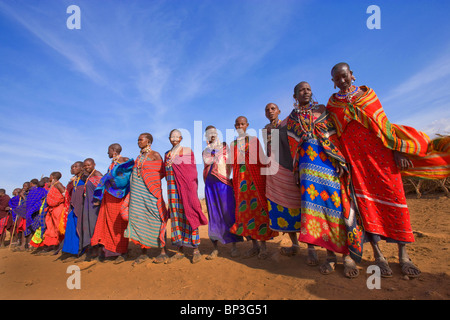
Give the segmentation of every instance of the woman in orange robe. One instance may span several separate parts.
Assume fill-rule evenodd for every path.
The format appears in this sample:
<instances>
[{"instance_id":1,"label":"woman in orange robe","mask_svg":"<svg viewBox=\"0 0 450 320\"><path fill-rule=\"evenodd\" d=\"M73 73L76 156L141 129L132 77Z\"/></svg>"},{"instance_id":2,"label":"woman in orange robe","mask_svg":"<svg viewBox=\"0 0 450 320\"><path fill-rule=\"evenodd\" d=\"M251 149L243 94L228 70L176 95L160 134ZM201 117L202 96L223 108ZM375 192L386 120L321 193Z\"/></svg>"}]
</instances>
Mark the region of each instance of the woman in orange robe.
<instances>
[{"instance_id":1,"label":"woman in orange robe","mask_svg":"<svg viewBox=\"0 0 450 320\"><path fill-rule=\"evenodd\" d=\"M65 199L64 195L65 189L59 180L62 176L60 172L53 172L50 176L50 181L49 179L50 187L47 196L47 214L45 218L46 230L44 236L43 245L48 247L49 250L55 249L60 243L62 239L62 236L59 231L59 225L62 211L63 213Z\"/></svg>"}]
</instances>

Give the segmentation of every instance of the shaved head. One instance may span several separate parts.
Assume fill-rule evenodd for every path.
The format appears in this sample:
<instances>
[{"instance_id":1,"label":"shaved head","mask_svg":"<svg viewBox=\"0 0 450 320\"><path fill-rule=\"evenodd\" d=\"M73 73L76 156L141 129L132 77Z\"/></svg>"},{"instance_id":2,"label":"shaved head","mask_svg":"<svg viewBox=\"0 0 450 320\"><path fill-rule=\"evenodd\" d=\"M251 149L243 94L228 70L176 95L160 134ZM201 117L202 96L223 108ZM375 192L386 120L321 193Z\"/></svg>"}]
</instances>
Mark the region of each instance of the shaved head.
<instances>
[{"instance_id":1,"label":"shaved head","mask_svg":"<svg viewBox=\"0 0 450 320\"><path fill-rule=\"evenodd\" d=\"M342 68L347 68L350 72L350 67L348 63L344 62L341 62L337 64L332 68L331 73L332 77L333 76L335 71Z\"/></svg>"}]
</instances>

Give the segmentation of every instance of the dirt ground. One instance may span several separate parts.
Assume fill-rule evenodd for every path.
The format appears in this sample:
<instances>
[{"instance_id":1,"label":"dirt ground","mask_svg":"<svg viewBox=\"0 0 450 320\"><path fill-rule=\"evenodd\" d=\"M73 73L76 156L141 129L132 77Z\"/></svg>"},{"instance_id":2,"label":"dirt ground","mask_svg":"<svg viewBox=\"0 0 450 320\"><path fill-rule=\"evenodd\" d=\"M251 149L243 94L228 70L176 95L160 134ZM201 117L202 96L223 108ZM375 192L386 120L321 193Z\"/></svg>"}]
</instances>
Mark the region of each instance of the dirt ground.
<instances>
[{"instance_id":1,"label":"dirt ground","mask_svg":"<svg viewBox=\"0 0 450 320\"><path fill-rule=\"evenodd\" d=\"M327 276L320 275L318 268L305 265L306 245L301 245L301 253L293 257L286 257L279 254L279 247L291 245L288 236L281 235L268 242L270 256L267 260L236 258L230 258L230 247L220 246L220 256L212 261L204 259L212 250L212 245L207 235L207 227L201 227L201 249L203 260L196 264L191 264L192 251L187 250L187 257L173 264L155 264L150 261L132 267L133 259L139 255L138 248L130 244L129 260L121 264L85 262L77 263L81 270L80 289L68 289L66 282L72 274L66 272L71 264L56 260L57 256L36 256L28 252L12 252L8 248L0 250L0 299L5 300L43 299L70 300L74 299L85 300L135 299L168 300L332 300L340 299L363 300L448 300L450 296L450 199L441 193L417 198L413 195L407 197L416 241L409 246L409 255L422 272L421 277L414 279L405 279L398 264L397 246L382 242L381 247L394 273L393 278L381 278L381 289L368 289L367 284L368 277L367 268L372 264L373 256L370 246L366 244L363 261L360 265L360 276L355 279L344 278L341 258L334 273ZM241 254L251 246L251 241L238 244ZM324 261L325 251L319 248L319 258ZM175 254L175 248L169 244L169 255ZM151 249L148 254L153 257L159 253Z\"/></svg>"}]
</instances>

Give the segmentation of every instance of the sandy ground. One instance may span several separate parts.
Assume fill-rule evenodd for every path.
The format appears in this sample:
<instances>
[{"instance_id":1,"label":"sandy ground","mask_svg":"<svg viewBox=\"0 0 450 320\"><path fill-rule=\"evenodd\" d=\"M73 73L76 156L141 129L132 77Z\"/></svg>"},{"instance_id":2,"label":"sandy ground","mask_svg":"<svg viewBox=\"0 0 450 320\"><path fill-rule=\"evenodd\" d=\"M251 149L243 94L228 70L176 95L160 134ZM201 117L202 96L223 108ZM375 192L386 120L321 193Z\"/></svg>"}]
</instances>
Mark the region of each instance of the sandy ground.
<instances>
[{"instance_id":1,"label":"sandy ground","mask_svg":"<svg viewBox=\"0 0 450 320\"><path fill-rule=\"evenodd\" d=\"M63 263L54 256L35 256L28 252L13 252L7 249L0 249L0 299L80 299L107 300L111 299L194 300L282 300L361 299L378 300L385 299L448 300L450 296L450 261L449 257L450 241L450 199L443 194L434 194L417 199L413 196L407 197L416 241L409 246L409 255L422 271L421 277L414 279L405 279L398 264L396 245L382 243L381 247L394 273L393 278L381 278L381 289L367 289L368 274L366 269L372 264L373 256L369 245L365 247L364 259L360 265L360 276L355 279L344 278L341 258L334 274L326 276L320 275L318 268L305 265L306 245L301 245L301 253L293 257L286 257L279 254L279 247L291 245L287 235L281 235L268 242L270 256L267 260L236 258L230 257L230 247L221 246L219 258L210 261L203 258L212 251L212 245L207 236L207 227L200 227L202 242L200 248L203 255L202 262L191 264L192 251L187 250L187 257L173 264L155 264L150 261L132 267L132 260L138 256L140 249L130 244L129 260L121 264L79 262L81 289L67 289L67 280L72 274L67 272L71 263ZM251 241L238 245L242 253L251 246ZM325 251L319 248L319 258L324 261ZM175 248L169 244L169 255L175 254ZM159 253L155 250L150 250L149 255L153 257Z\"/></svg>"}]
</instances>

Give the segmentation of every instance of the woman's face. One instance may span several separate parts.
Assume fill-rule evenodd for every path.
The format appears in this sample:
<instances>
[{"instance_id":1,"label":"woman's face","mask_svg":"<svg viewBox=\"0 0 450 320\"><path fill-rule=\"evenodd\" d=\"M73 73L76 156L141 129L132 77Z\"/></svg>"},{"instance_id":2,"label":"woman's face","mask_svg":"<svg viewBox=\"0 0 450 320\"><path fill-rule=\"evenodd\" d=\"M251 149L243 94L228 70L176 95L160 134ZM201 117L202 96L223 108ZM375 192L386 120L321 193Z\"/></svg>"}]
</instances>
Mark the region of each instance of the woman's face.
<instances>
[{"instance_id":1,"label":"woman's face","mask_svg":"<svg viewBox=\"0 0 450 320\"><path fill-rule=\"evenodd\" d=\"M109 158L113 158L116 154L115 150L112 148L108 148L108 153L107 153Z\"/></svg>"},{"instance_id":2,"label":"woman's face","mask_svg":"<svg viewBox=\"0 0 450 320\"><path fill-rule=\"evenodd\" d=\"M143 135L140 135L138 139L138 145L140 149L142 149L146 147L150 144L148 139L147 136Z\"/></svg>"},{"instance_id":3,"label":"woman's face","mask_svg":"<svg viewBox=\"0 0 450 320\"><path fill-rule=\"evenodd\" d=\"M181 133L178 131L173 131L170 135L169 140L173 147L179 145L182 139Z\"/></svg>"},{"instance_id":4,"label":"woman's face","mask_svg":"<svg viewBox=\"0 0 450 320\"><path fill-rule=\"evenodd\" d=\"M341 91L346 92L352 85L352 81L354 78L351 70L346 66L341 66L336 69L333 74L332 81L334 82L335 86L339 88Z\"/></svg>"},{"instance_id":5,"label":"woman's face","mask_svg":"<svg viewBox=\"0 0 450 320\"><path fill-rule=\"evenodd\" d=\"M309 104L312 96L312 92L311 88L309 84L305 82L306 83L301 83L298 89L297 90L295 99L297 100L299 105L301 106L304 105Z\"/></svg>"},{"instance_id":6,"label":"woman's face","mask_svg":"<svg viewBox=\"0 0 450 320\"><path fill-rule=\"evenodd\" d=\"M85 161L84 164L84 169L88 174L92 173L95 168L95 164L91 161Z\"/></svg>"},{"instance_id":7,"label":"woman's face","mask_svg":"<svg viewBox=\"0 0 450 320\"><path fill-rule=\"evenodd\" d=\"M72 165L72 168L71 173L75 175L77 175L81 173L83 169L83 166L81 165L82 164L76 163Z\"/></svg>"},{"instance_id":8,"label":"woman's face","mask_svg":"<svg viewBox=\"0 0 450 320\"><path fill-rule=\"evenodd\" d=\"M209 143L213 143L217 138L217 130L214 128L210 129L208 129L205 134L205 136L207 140Z\"/></svg>"},{"instance_id":9,"label":"woman's face","mask_svg":"<svg viewBox=\"0 0 450 320\"><path fill-rule=\"evenodd\" d=\"M235 128L240 136L244 135L245 134L247 129L249 125L246 118L242 117L240 117L236 119L235 124Z\"/></svg>"},{"instance_id":10,"label":"woman's face","mask_svg":"<svg viewBox=\"0 0 450 320\"><path fill-rule=\"evenodd\" d=\"M272 103L269 103L265 108L265 112L266 118L270 121L277 119L280 113L278 106Z\"/></svg>"}]
</instances>

